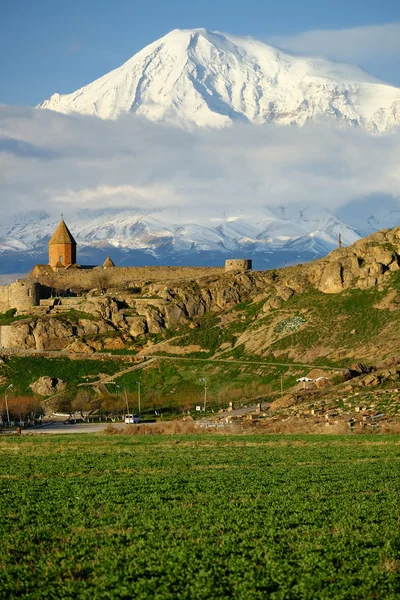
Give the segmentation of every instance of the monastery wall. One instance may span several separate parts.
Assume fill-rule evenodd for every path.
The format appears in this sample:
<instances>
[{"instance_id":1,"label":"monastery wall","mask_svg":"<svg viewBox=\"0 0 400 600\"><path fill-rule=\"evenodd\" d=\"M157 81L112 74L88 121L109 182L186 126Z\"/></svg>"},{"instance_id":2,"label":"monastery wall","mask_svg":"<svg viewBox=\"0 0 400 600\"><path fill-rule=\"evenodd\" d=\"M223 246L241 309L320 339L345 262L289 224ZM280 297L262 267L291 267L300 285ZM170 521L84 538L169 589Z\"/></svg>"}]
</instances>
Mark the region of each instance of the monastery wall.
<instances>
[{"instance_id":1,"label":"monastery wall","mask_svg":"<svg viewBox=\"0 0 400 600\"><path fill-rule=\"evenodd\" d=\"M31 307L39 306L41 297L44 296L44 291L41 285L38 282L27 280L19 280L6 286L0 286L0 313L3 313L10 309L15 308L19 312L28 312L33 308Z\"/></svg>"},{"instance_id":2,"label":"monastery wall","mask_svg":"<svg viewBox=\"0 0 400 600\"><path fill-rule=\"evenodd\" d=\"M197 280L207 277L219 277L228 271L244 272L251 269L251 261L247 260L226 261L225 267L183 267L161 266L137 267L113 267L105 269L101 267L89 268L71 268L55 272L46 265L37 265L29 278L17 281L7 286L0 286L0 314L14 307L20 313L29 313L32 308L40 305L40 301L50 297L52 289L61 293L68 290L79 292L94 289L106 290L112 288L142 288L146 283L169 282L175 282L189 280Z\"/></svg>"},{"instance_id":3,"label":"monastery wall","mask_svg":"<svg viewBox=\"0 0 400 600\"><path fill-rule=\"evenodd\" d=\"M5 312L10 308L9 303L9 287L8 285L6 286L0 286L0 313L4 313Z\"/></svg>"},{"instance_id":4,"label":"monastery wall","mask_svg":"<svg viewBox=\"0 0 400 600\"><path fill-rule=\"evenodd\" d=\"M69 269L37 276L37 280L44 285L58 289L77 289L88 290L96 288L127 287L139 287L148 282L155 282L189 280L212 276L220 276L225 272L225 268L203 267L178 267L151 266L147 267L116 267L104 269L100 267L92 269Z\"/></svg>"}]
</instances>

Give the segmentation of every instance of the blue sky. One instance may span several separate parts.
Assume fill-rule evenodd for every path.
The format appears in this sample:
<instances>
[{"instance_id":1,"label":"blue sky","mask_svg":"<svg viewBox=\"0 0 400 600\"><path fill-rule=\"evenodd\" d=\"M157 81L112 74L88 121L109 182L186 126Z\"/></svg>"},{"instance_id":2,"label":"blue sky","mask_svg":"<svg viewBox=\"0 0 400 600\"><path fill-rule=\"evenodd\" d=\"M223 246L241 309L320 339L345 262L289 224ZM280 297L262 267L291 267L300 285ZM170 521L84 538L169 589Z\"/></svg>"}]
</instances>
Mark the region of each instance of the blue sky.
<instances>
[{"instance_id":1,"label":"blue sky","mask_svg":"<svg viewBox=\"0 0 400 600\"><path fill-rule=\"evenodd\" d=\"M380 26L400 23L400 2L396 0L337 0L334 4L316 0L287 0L283 2L264 0L156 0L149 2L134 0L72 0L68 2L55 0L0 0L0 103L33 105L56 92L65 93L73 91L118 66L143 47L173 29L198 27L254 36L267 41L274 41L295 51L304 51L358 63L380 77L400 86L400 40L400 29L381 30ZM353 30L359 35L355 48ZM325 41L329 46L325 52Z\"/></svg>"}]
</instances>

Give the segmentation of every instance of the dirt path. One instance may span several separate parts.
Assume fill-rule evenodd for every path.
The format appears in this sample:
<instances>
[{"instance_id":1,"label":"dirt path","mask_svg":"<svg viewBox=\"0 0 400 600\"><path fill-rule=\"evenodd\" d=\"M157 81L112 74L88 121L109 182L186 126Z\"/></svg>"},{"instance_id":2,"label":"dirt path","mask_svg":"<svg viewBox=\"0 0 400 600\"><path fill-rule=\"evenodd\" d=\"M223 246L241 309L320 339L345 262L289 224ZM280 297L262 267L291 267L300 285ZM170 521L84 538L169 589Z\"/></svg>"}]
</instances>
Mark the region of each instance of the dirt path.
<instances>
[{"instance_id":1,"label":"dirt path","mask_svg":"<svg viewBox=\"0 0 400 600\"><path fill-rule=\"evenodd\" d=\"M155 361L155 357L138 364L136 364L131 367L127 368L112 375L111 375L106 379L102 380L98 380L90 382L86 382L78 384L78 387L87 386L92 386L110 383L115 381L114 380L126 374L136 370L140 370L146 367L150 364Z\"/></svg>"},{"instance_id":2,"label":"dirt path","mask_svg":"<svg viewBox=\"0 0 400 600\"><path fill-rule=\"evenodd\" d=\"M340 372L344 368L302 363L290 363L266 361L241 360L235 359L231 360L227 359L199 358L182 357L162 356L153 354L154 359L162 360L183 361L193 361L217 363L250 365L267 366L297 367L302 368L317 369Z\"/></svg>"}]
</instances>

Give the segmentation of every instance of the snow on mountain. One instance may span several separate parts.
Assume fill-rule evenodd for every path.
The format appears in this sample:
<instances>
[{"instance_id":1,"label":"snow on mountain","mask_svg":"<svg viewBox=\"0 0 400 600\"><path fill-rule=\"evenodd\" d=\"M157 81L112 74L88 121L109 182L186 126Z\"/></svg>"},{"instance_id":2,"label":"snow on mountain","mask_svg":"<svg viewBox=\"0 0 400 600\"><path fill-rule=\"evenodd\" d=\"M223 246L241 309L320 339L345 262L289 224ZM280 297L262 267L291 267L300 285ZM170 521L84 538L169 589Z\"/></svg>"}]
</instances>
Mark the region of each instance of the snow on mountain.
<instances>
[{"instance_id":1,"label":"snow on mountain","mask_svg":"<svg viewBox=\"0 0 400 600\"><path fill-rule=\"evenodd\" d=\"M68 218L68 225L77 241L81 252L91 248L103 249L112 254L113 250L124 251L140 251L161 261L166 260L172 264L185 254L191 262L191 256L211 253L223 262L225 256L259 256L279 251L290 251L285 260L295 261L305 255L319 256L325 254L337 246L337 236L340 231L344 244L350 244L359 237L355 230L347 226L328 211L317 209L294 209L289 216L283 208L275 209L266 207L257 215L237 217L215 217L201 224L192 222L176 224L170 220L168 210L148 214L134 210L113 210L83 211ZM58 220L46 214L27 213L23 220L18 216L3 225L0 231L0 256L14 252L46 254L47 242L56 227Z\"/></svg>"},{"instance_id":2,"label":"snow on mountain","mask_svg":"<svg viewBox=\"0 0 400 600\"><path fill-rule=\"evenodd\" d=\"M122 113L133 112L153 121L167 121L187 127L199 126L222 127L236 121L251 122L257 124L273 122L287 125L295 124L301 126L308 120L326 116L379 133L400 125L400 89L386 84L358 68L321 59L291 55L254 39L212 32L201 29L175 30L143 49L120 67L78 90L66 95L54 94L37 107L65 113L75 112L98 116L104 119L113 119Z\"/></svg>"}]
</instances>

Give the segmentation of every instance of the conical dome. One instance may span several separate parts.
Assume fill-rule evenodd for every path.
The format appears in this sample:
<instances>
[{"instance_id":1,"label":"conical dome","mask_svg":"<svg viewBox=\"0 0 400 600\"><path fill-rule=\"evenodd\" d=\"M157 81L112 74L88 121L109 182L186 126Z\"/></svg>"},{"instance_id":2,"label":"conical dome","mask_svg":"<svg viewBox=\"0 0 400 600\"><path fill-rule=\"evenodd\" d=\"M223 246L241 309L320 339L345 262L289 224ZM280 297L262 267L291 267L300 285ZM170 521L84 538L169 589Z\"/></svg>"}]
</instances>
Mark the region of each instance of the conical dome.
<instances>
[{"instance_id":1,"label":"conical dome","mask_svg":"<svg viewBox=\"0 0 400 600\"><path fill-rule=\"evenodd\" d=\"M103 264L103 268L108 268L115 267L115 265L109 255Z\"/></svg>"},{"instance_id":2,"label":"conical dome","mask_svg":"<svg viewBox=\"0 0 400 600\"><path fill-rule=\"evenodd\" d=\"M63 220L61 220L55 232L49 241L49 245L58 244L69 244L76 245L76 242L73 237L71 233Z\"/></svg>"}]
</instances>

